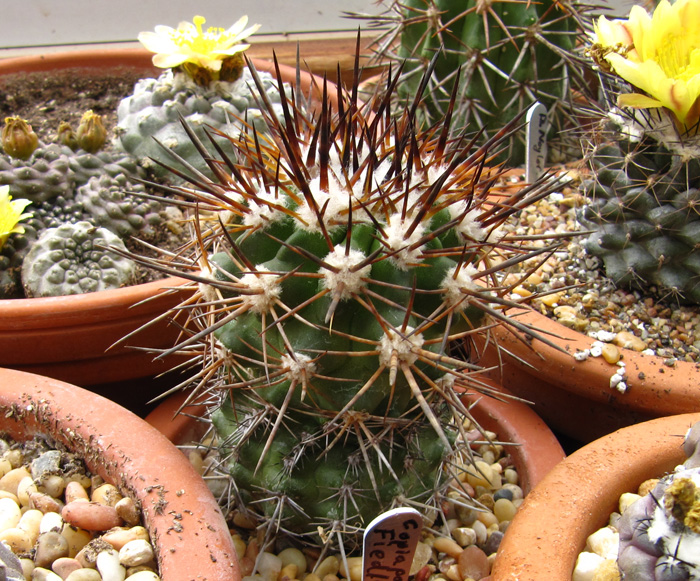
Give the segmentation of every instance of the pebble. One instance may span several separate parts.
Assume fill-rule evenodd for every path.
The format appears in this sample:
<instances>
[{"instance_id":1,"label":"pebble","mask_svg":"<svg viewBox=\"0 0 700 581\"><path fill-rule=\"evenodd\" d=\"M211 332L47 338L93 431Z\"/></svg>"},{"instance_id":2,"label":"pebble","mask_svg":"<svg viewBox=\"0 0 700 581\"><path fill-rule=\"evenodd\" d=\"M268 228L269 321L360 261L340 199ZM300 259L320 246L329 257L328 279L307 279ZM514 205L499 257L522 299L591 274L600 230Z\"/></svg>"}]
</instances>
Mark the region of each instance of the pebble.
<instances>
[{"instance_id":1,"label":"pebble","mask_svg":"<svg viewBox=\"0 0 700 581\"><path fill-rule=\"evenodd\" d=\"M98 553L95 563L96 567L102 578L102 581L123 581L126 577L126 569L120 564L119 553L113 549L111 550L105 550Z\"/></svg>"},{"instance_id":2,"label":"pebble","mask_svg":"<svg viewBox=\"0 0 700 581\"><path fill-rule=\"evenodd\" d=\"M88 531L105 531L123 524L114 507L94 502L74 501L66 504L62 510L61 515L65 522Z\"/></svg>"},{"instance_id":3,"label":"pebble","mask_svg":"<svg viewBox=\"0 0 700 581\"><path fill-rule=\"evenodd\" d=\"M86 568L82 568L69 574L65 579L65 581L102 581L102 578L99 572L95 569Z\"/></svg>"},{"instance_id":4,"label":"pebble","mask_svg":"<svg viewBox=\"0 0 700 581\"><path fill-rule=\"evenodd\" d=\"M135 526L129 528L119 527L111 530L102 535L102 539L110 544L115 549L119 551L130 542L138 540L149 541L149 532L142 526Z\"/></svg>"},{"instance_id":5,"label":"pebble","mask_svg":"<svg viewBox=\"0 0 700 581\"><path fill-rule=\"evenodd\" d=\"M81 563L75 559L67 557L60 557L53 562L51 566L52 570L59 575L62 579L66 579L71 573L82 569Z\"/></svg>"},{"instance_id":6,"label":"pebble","mask_svg":"<svg viewBox=\"0 0 700 581\"><path fill-rule=\"evenodd\" d=\"M147 564L153 562L155 558L153 549L151 545L147 540L141 539L138 539L127 542L119 551L119 562L126 567L134 567Z\"/></svg>"},{"instance_id":7,"label":"pebble","mask_svg":"<svg viewBox=\"0 0 700 581\"><path fill-rule=\"evenodd\" d=\"M476 581L478 581L490 574L490 567L487 556L478 546L472 546L464 549L461 553L458 560L458 567L459 573L462 579L466 579L470 578Z\"/></svg>"},{"instance_id":8,"label":"pebble","mask_svg":"<svg viewBox=\"0 0 700 581\"><path fill-rule=\"evenodd\" d=\"M499 530L497 530L490 533L483 547L483 551L487 556L496 553L499 547L504 535L504 533Z\"/></svg>"},{"instance_id":9,"label":"pebble","mask_svg":"<svg viewBox=\"0 0 700 581\"><path fill-rule=\"evenodd\" d=\"M50 570L41 567L37 567L32 570L31 577L32 581L63 581L61 577L55 573Z\"/></svg>"},{"instance_id":10,"label":"pebble","mask_svg":"<svg viewBox=\"0 0 700 581\"><path fill-rule=\"evenodd\" d=\"M68 557L69 553L68 540L58 532L50 531L39 536L36 547L36 553L34 559L37 566L49 568L58 558Z\"/></svg>"}]
</instances>

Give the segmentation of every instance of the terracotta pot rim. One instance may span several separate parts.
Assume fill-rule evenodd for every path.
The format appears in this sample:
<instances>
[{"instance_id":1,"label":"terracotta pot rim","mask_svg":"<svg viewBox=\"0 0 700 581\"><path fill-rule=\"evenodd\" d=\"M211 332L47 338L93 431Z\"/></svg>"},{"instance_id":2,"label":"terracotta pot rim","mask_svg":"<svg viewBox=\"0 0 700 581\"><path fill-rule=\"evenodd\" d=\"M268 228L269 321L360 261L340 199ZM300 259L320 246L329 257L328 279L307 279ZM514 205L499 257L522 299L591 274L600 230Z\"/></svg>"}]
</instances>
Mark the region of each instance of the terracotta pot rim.
<instances>
[{"instance_id":1,"label":"terracotta pot rim","mask_svg":"<svg viewBox=\"0 0 700 581\"><path fill-rule=\"evenodd\" d=\"M84 456L89 468L139 501L152 540L157 550L160 572L164 581L191 579L191 571L196 570L198 579L240 579L235 550L230 534L217 503L201 477L196 473L186 457L155 429L127 410L96 394L57 380L9 369L0 369L0 412L5 428L15 438L21 439L37 433L46 434ZM197 564L193 570L193 558Z\"/></svg>"},{"instance_id":2,"label":"terracotta pot rim","mask_svg":"<svg viewBox=\"0 0 700 581\"><path fill-rule=\"evenodd\" d=\"M633 491L646 479L661 476L685 460L682 448L683 437L688 428L700 419L700 412L659 418L620 429L581 448L569 456L553 469L529 494L506 531L492 575L492 581L570 581L577 556L584 547L587 537L605 524L623 492Z\"/></svg>"},{"instance_id":3,"label":"terracotta pot rim","mask_svg":"<svg viewBox=\"0 0 700 581\"><path fill-rule=\"evenodd\" d=\"M673 367L666 366L662 357L642 354L626 348L620 348L625 363L627 391L622 393L610 387L610 377L620 368L616 365L607 363L602 357L589 357L584 361L576 361L573 355L591 347L594 339L567 327L532 309L524 309L510 313L561 347L559 350L536 339L526 343L517 339L511 332L501 327L492 329L491 334L509 365L514 365L523 371L570 392L582 395L588 399L640 412L650 412L656 415L669 415L692 412L700 405L700 364L677 360Z\"/></svg>"}]
</instances>

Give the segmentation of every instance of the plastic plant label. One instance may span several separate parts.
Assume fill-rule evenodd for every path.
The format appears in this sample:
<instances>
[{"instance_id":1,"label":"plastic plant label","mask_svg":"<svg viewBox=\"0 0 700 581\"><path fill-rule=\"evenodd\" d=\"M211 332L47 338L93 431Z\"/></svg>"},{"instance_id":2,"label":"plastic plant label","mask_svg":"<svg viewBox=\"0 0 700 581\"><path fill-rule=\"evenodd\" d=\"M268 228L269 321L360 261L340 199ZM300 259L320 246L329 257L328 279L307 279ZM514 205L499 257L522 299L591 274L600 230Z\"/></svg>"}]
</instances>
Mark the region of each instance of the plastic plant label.
<instances>
[{"instance_id":1,"label":"plastic plant label","mask_svg":"<svg viewBox=\"0 0 700 581\"><path fill-rule=\"evenodd\" d=\"M547 135L549 126L546 106L537 102L530 107L526 115L526 183L534 183L544 171L545 167L547 151Z\"/></svg>"},{"instance_id":2,"label":"plastic plant label","mask_svg":"<svg viewBox=\"0 0 700 581\"><path fill-rule=\"evenodd\" d=\"M386 512L375 518L366 528L363 539L363 562L362 581L404 581L408 579L415 551L421 536L423 523L421 514L413 508L397 508Z\"/></svg>"}]
</instances>

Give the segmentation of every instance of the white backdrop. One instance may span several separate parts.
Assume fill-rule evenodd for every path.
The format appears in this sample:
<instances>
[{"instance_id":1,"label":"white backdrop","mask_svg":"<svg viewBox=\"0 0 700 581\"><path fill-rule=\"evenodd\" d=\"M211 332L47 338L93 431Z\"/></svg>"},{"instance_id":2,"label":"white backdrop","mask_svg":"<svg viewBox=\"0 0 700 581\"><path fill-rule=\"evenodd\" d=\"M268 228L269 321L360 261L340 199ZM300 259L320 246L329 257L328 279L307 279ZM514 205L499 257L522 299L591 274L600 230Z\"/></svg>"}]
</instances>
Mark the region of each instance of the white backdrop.
<instances>
[{"instance_id":1,"label":"white backdrop","mask_svg":"<svg viewBox=\"0 0 700 581\"><path fill-rule=\"evenodd\" d=\"M210 0L84 0L0 0L0 48L30 47L75 44L135 41L139 31L152 30L157 23L175 27L182 20L191 20L196 13L207 18L207 25L227 28L243 14L248 14L251 23L263 24L257 36L299 33L356 30L360 22L342 17L342 11L377 13L376 0L236 0L232 1ZM609 0L617 13L625 15L634 0Z\"/></svg>"}]
</instances>

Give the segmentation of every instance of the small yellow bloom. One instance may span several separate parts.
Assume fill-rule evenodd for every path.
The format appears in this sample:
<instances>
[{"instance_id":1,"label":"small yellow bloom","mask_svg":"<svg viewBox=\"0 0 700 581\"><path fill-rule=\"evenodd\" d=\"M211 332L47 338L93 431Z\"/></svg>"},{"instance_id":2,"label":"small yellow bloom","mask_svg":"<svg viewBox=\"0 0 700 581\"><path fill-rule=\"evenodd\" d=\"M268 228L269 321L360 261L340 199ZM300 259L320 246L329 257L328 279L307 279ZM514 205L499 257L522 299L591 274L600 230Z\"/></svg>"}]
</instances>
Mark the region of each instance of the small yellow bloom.
<instances>
[{"instance_id":1,"label":"small yellow bloom","mask_svg":"<svg viewBox=\"0 0 700 581\"><path fill-rule=\"evenodd\" d=\"M627 21L610 21L601 16L594 28L595 40L591 53L606 62L612 71L638 89L641 93L621 94L618 100L618 105L639 108L654 108L665 107L673 113L678 123L686 128L694 127L700 118L700 0L677 0L674 4L661 0L652 16L639 6L632 7Z\"/></svg>"},{"instance_id":2,"label":"small yellow bloom","mask_svg":"<svg viewBox=\"0 0 700 581\"><path fill-rule=\"evenodd\" d=\"M189 63L216 72L220 71L223 60L246 50L251 45L240 42L258 30L260 25L256 24L247 28L248 16L243 16L227 30L211 27L203 31L202 25L206 22L203 16L195 16L192 23L185 21L180 23L177 29L162 25L155 26L155 32L141 32L137 38L147 50L156 53L152 59L154 65L161 68L172 68Z\"/></svg>"},{"instance_id":3,"label":"small yellow bloom","mask_svg":"<svg viewBox=\"0 0 700 581\"><path fill-rule=\"evenodd\" d=\"M2 248L9 237L12 233L24 233L24 227L18 224L22 220L32 217L33 213L23 213L25 208L32 202L30 200L22 199L13 200L9 194L9 185L0 186L0 248Z\"/></svg>"}]
</instances>

